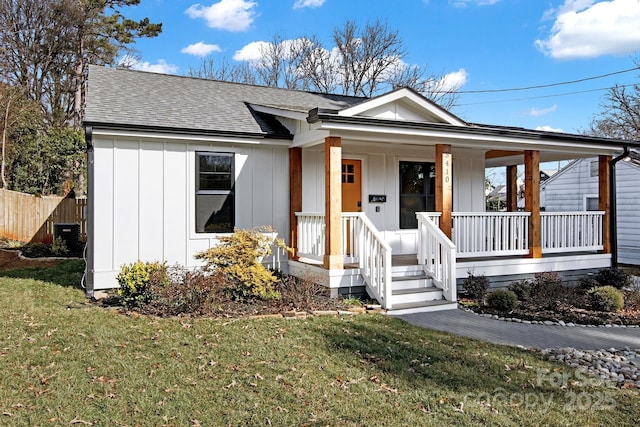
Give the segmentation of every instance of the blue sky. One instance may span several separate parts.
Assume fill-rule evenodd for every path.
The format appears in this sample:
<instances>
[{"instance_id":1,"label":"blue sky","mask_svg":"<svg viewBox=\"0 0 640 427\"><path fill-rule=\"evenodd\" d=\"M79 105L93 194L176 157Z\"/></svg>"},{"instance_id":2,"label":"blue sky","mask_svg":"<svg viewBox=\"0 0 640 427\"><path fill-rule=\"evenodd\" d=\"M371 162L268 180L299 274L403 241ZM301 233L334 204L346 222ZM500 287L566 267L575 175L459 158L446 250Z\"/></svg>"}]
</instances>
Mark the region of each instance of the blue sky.
<instances>
[{"instance_id":1,"label":"blue sky","mask_svg":"<svg viewBox=\"0 0 640 427\"><path fill-rule=\"evenodd\" d=\"M250 58L261 41L269 41L276 33L288 39L315 34L329 46L332 29L350 19L362 25L380 18L399 31L408 52L405 62L426 67L433 73L446 75L461 84L461 92L483 91L526 87L571 81L635 68L634 58L640 59L640 0L265 0L160 0L142 0L141 5L125 10L125 15L134 18L149 17L152 22L163 22L163 33L155 39L141 40L135 45L141 56L134 68L182 75L191 67L198 67L204 55L212 55L214 60ZM640 69L603 78L542 89L492 93L462 93L453 113L470 122L576 132L587 127L594 114L600 111L599 103L605 92L596 90L614 85L640 82Z\"/></svg>"}]
</instances>

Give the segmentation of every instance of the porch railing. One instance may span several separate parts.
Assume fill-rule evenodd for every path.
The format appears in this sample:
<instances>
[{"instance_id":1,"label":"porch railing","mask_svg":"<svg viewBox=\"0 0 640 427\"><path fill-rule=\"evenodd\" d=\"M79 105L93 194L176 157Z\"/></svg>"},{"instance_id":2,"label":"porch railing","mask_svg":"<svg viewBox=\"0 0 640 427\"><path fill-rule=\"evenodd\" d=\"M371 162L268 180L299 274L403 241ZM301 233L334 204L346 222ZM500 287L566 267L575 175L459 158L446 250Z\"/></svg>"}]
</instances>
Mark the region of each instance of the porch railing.
<instances>
[{"instance_id":1,"label":"porch railing","mask_svg":"<svg viewBox=\"0 0 640 427\"><path fill-rule=\"evenodd\" d=\"M602 227L604 211L589 211L587 212L541 212L541 229L542 249L543 253L565 252L569 250L578 250L582 251L591 250L599 250L603 249L603 238Z\"/></svg>"},{"instance_id":2,"label":"porch railing","mask_svg":"<svg viewBox=\"0 0 640 427\"><path fill-rule=\"evenodd\" d=\"M433 214L421 212L416 214L418 222L418 262L428 274L432 276L432 280L436 286L442 289L443 297L447 300L456 302L456 247L450 239L440 230L438 226L433 220Z\"/></svg>"},{"instance_id":3,"label":"porch railing","mask_svg":"<svg viewBox=\"0 0 640 427\"><path fill-rule=\"evenodd\" d=\"M525 212L454 212L452 216L453 226L452 240L456 246L458 256L465 257L500 256L523 255L528 253L528 221L531 213Z\"/></svg>"},{"instance_id":4,"label":"porch railing","mask_svg":"<svg viewBox=\"0 0 640 427\"><path fill-rule=\"evenodd\" d=\"M322 213L296 213L298 224L298 233L297 252L300 257L322 262L325 252L325 215Z\"/></svg>"},{"instance_id":5,"label":"porch railing","mask_svg":"<svg viewBox=\"0 0 640 427\"><path fill-rule=\"evenodd\" d=\"M345 262L353 262L357 263L369 293L379 301L385 309L391 309L391 293L392 249L369 219L362 213L343 213L341 217L342 241L342 253L345 258ZM322 261L325 251L325 215L318 213L296 213L298 221L298 255L303 258L318 261Z\"/></svg>"}]
</instances>

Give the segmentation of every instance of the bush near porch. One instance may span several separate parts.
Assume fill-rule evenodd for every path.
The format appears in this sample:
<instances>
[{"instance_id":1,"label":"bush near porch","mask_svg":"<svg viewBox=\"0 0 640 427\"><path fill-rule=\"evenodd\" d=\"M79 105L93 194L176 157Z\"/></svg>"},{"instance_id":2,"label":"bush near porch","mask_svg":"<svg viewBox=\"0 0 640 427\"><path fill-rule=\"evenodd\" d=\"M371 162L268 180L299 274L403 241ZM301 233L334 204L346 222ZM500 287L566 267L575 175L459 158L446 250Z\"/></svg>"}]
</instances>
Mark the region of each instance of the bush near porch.
<instances>
[{"instance_id":1,"label":"bush near porch","mask_svg":"<svg viewBox=\"0 0 640 427\"><path fill-rule=\"evenodd\" d=\"M461 303L478 312L496 314L502 317L511 317L527 320L543 321L548 320L579 324L609 324L640 325L640 282L621 269L605 269L592 276L585 277L576 285L565 285L557 273L547 272L536 274L533 280L518 280L507 286L517 299L517 304L513 307L508 304L495 303L509 298L503 296L504 290L497 289L490 293L483 299L470 303L462 298Z\"/></svg>"}]
</instances>

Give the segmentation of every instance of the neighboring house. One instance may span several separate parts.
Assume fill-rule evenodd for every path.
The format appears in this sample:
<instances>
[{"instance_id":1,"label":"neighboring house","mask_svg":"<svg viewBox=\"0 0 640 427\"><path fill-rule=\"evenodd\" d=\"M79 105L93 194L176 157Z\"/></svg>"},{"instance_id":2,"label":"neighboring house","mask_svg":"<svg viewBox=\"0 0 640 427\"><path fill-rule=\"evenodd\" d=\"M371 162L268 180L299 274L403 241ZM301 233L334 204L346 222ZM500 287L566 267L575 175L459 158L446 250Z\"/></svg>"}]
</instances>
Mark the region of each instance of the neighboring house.
<instances>
[{"instance_id":1,"label":"neighboring house","mask_svg":"<svg viewBox=\"0 0 640 427\"><path fill-rule=\"evenodd\" d=\"M296 250L289 260L280 253L268 262L295 275L314 277L331 288L333 295L366 291L386 308L402 311L456 308L456 284L471 271L497 280L544 271L585 270L611 265L605 213L583 213L592 220L585 238L543 239L541 231L570 226L557 217L539 212L539 162L618 154L628 143L585 136L467 123L409 89L400 89L371 99L314 93L90 66L85 126L89 153L89 209L87 291L117 287L115 278L122 264L142 260L161 260L190 267L197 265L194 254L216 244L218 236L234 229L270 225ZM485 212L484 168L506 166L512 177L518 164L525 164L525 212ZM606 191L598 197L609 200Z\"/></svg>"},{"instance_id":2,"label":"neighboring house","mask_svg":"<svg viewBox=\"0 0 640 427\"><path fill-rule=\"evenodd\" d=\"M573 161L541 186L541 205L549 212L598 211L598 158L588 158ZM632 153L628 160L617 163L616 170L616 198L617 212L616 219L617 229L618 263L640 265L640 159Z\"/></svg>"}]
</instances>

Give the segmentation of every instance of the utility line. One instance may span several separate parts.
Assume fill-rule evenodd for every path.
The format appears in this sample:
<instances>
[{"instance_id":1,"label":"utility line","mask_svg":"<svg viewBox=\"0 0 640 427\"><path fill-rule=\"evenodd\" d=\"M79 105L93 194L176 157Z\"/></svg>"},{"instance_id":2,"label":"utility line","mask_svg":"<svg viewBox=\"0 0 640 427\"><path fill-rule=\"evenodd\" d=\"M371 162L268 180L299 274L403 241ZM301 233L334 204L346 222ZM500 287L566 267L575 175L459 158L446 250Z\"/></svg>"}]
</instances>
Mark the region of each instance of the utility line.
<instances>
[{"instance_id":1,"label":"utility line","mask_svg":"<svg viewBox=\"0 0 640 427\"><path fill-rule=\"evenodd\" d=\"M493 93L505 92L514 91L520 91L552 87L571 84L578 83L586 81L598 79L615 75L621 74L640 69L640 67L636 67L625 70L618 71L596 76L590 77L569 81L540 85L516 88L500 89L475 90L463 91L458 91L454 93L461 94L470 94Z\"/></svg>"},{"instance_id":2,"label":"utility line","mask_svg":"<svg viewBox=\"0 0 640 427\"><path fill-rule=\"evenodd\" d=\"M564 96L580 94L585 93L602 91L611 89L614 87L606 87L608 88L603 88L587 90L571 92L540 96L519 98L510 99L502 100L488 101L465 103L457 104L457 106L479 105L484 104L504 103L511 102L531 100L538 99L548 98L560 96ZM634 86L637 84L627 84L625 85L617 85L622 88Z\"/></svg>"}]
</instances>

